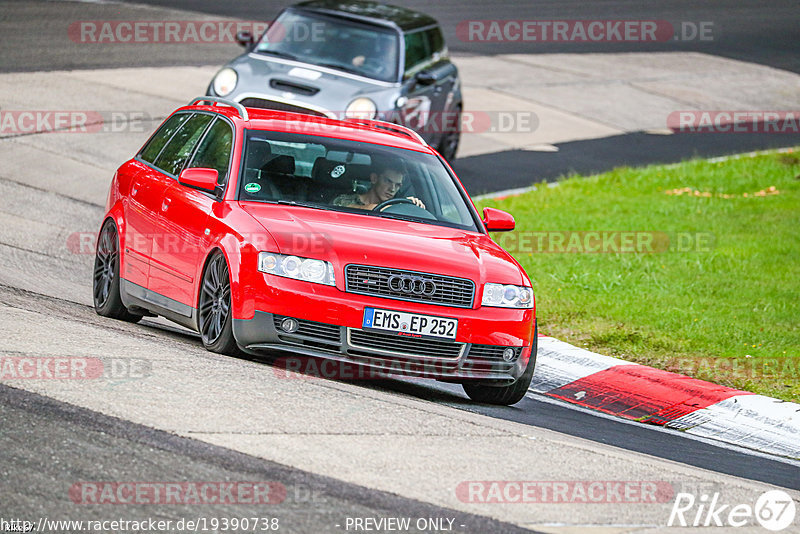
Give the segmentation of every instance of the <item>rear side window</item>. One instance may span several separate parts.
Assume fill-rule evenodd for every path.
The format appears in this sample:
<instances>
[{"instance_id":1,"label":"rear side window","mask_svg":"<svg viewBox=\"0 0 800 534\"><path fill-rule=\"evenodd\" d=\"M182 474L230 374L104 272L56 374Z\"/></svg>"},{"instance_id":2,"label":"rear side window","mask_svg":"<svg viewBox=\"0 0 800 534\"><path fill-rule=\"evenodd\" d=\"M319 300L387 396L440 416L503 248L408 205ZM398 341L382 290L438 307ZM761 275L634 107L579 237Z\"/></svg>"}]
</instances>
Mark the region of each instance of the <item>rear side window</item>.
<instances>
[{"instance_id":1,"label":"rear side window","mask_svg":"<svg viewBox=\"0 0 800 534\"><path fill-rule=\"evenodd\" d=\"M207 114L194 114L191 118L187 120L173 136L161 152L154 164L163 171L168 174L177 175L182 169L188 159L191 155L197 143L213 117Z\"/></svg>"},{"instance_id":2,"label":"rear side window","mask_svg":"<svg viewBox=\"0 0 800 534\"><path fill-rule=\"evenodd\" d=\"M233 137L233 133L231 127L225 120L217 118L200 143L196 152L188 168L210 168L218 170L218 183L223 184L226 182L230 160Z\"/></svg>"},{"instance_id":3,"label":"rear side window","mask_svg":"<svg viewBox=\"0 0 800 534\"><path fill-rule=\"evenodd\" d=\"M405 34L405 69L406 73L429 58L430 53L424 31Z\"/></svg>"},{"instance_id":4,"label":"rear side window","mask_svg":"<svg viewBox=\"0 0 800 534\"><path fill-rule=\"evenodd\" d=\"M187 113L176 114L169 118L149 141L142 151L140 156L142 160L152 164L158 156L166 144L172 136L190 115Z\"/></svg>"},{"instance_id":5,"label":"rear side window","mask_svg":"<svg viewBox=\"0 0 800 534\"><path fill-rule=\"evenodd\" d=\"M439 27L434 27L424 32L429 44L429 48L432 55L437 53L441 53L444 51L445 45L443 36Z\"/></svg>"}]
</instances>

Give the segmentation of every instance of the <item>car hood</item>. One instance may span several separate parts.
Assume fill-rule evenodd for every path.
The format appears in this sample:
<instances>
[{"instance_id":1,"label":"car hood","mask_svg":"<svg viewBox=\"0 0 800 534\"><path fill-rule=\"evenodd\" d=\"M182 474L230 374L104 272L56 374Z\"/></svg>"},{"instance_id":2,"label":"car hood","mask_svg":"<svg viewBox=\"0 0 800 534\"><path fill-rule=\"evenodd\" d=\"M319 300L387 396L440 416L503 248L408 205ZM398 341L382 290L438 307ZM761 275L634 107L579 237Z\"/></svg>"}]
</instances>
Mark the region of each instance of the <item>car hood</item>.
<instances>
[{"instance_id":1,"label":"car hood","mask_svg":"<svg viewBox=\"0 0 800 534\"><path fill-rule=\"evenodd\" d=\"M362 264L453 276L471 279L479 285L488 282L524 285L530 285L529 280L515 260L487 235L436 225L404 221L340 212L271 204L241 203L242 207L273 237L281 253L332 261L338 274L348 264Z\"/></svg>"},{"instance_id":2,"label":"car hood","mask_svg":"<svg viewBox=\"0 0 800 534\"><path fill-rule=\"evenodd\" d=\"M359 96L368 95L374 100L380 109L387 105L383 93L389 94L397 91L393 84L347 74L305 63L285 60L255 53L251 53L239 57L228 65L236 70L239 76L239 81L234 93L228 97L237 100L250 97L269 96L276 97L282 101L291 102L330 111L339 116L353 99ZM303 87L318 91L314 94L305 94ZM280 85L273 86L274 82Z\"/></svg>"}]
</instances>

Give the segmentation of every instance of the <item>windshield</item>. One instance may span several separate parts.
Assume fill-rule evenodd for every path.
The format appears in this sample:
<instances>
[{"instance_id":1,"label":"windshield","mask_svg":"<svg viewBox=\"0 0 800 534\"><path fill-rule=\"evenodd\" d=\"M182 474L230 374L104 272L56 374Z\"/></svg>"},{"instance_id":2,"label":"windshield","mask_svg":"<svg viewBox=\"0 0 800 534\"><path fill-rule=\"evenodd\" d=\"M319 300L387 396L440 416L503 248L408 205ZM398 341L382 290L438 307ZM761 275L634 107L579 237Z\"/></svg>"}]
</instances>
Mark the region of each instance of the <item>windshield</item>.
<instances>
[{"instance_id":1,"label":"windshield","mask_svg":"<svg viewBox=\"0 0 800 534\"><path fill-rule=\"evenodd\" d=\"M440 160L431 154L373 144L303 134L248 130L245 137L243 165L239 182L238 198L243 201L290 203L321 209L353 212L367 216L395 218L477 231L473 213L451 174Z\"/></svg>"},{"instance_id":2,"label":"windshield","mask_svg":"<svg viewBox=\"0 0 800 534\"><path fill-rule=\"evenodd\" d=\"M396 81L398 74L398 35L391 30L338 18L287 10L282 13L271 26L254 50L259 53L292 59L384 81Z\"/></svg>"}]
</instances>

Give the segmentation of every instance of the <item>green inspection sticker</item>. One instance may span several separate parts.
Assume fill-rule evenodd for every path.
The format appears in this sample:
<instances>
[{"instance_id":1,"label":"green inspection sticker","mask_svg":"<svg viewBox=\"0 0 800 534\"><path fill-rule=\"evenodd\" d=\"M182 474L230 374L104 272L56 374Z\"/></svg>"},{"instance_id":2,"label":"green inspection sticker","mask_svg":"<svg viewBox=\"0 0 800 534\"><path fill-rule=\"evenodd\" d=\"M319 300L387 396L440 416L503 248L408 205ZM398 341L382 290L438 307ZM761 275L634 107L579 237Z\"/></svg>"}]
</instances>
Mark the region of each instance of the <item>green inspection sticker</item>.
<instances>
[{"instance_id":1,"label":"green inspection sticker","mask_svg":"<svg viewBox=\"0 0 800 534\"><path fill-rule=\"evenodd\" d=\"M260 184L256 183L249 183L245 185L244 189L249 193L255 193L259 192L261 188Z\"/></svg>"}]
</instances>

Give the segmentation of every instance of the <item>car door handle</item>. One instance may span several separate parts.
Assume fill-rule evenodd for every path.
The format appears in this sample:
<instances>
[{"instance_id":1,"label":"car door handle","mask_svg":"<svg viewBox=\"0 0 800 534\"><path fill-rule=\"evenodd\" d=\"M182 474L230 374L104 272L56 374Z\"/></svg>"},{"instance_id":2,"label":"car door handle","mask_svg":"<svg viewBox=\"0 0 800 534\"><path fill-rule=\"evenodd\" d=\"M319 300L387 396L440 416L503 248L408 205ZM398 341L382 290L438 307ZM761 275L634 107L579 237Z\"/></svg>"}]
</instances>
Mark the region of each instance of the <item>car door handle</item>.
<instances>
[{"instance_id":1,"label":"car door handle","mask_svg":"<svg viewBox=\"0 0 800 534\"><path fill-rule=\"evenodd\" d=\"M162 212L167 211L171 202L171 199L165 199L163 200L161 208Z\"/></svg>"},{"instance_id":2,"label":"car door handle","mask_svg":"<svg viewBox=\"0 0 800 534\"><path fill-rule=\"evenodd\" d=\"M131 196L135 196L137 194L138 190L138 184L134 184L131 191Z\"/></svg>"}]
</instances>

